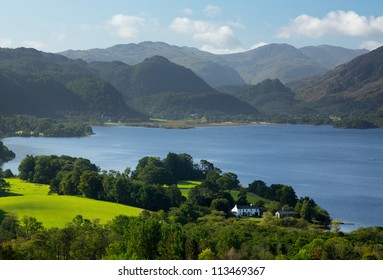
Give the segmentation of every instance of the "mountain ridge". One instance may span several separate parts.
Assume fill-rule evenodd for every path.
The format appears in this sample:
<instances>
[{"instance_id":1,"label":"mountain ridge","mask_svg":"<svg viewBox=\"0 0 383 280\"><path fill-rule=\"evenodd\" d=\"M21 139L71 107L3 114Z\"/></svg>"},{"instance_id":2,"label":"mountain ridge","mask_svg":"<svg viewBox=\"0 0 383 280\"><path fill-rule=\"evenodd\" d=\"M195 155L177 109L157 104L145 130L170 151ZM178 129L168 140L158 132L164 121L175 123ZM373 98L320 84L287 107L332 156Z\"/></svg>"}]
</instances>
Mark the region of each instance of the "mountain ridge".
<instances>
[{"instance_id":1,"label":"mountain ridge","mask_svg":"<svg viewBox=\"0 0 383 280\"><path fill-rule=\"evenodd\" d=\"M208 117L245 114L258 115L258 111L250 105L241 101L234 97L223 94L210 87L205 81L189 69L171 62L167 59L159 56L155 56L147 59L143 62L133 66L127 65L121 62L88 63L81 60L73 60L61 55L46 53L32 49L19 48L21 49L0 49L0 101L0 113L7 114L29 114L44 117L60 117L73 114L77 115L90 116L94 119L104 117L117 121L129 119L146 119L153 113L144 106L138 106L138 112L132 105L151 103L146 106L160 105L163 100L169 100L167 106L162 106L165 112L158 112L163 116L183 118L196 114L200 117ZM137 100L151 96L144 102ZM231 104L233 108L225 105Z\"/></svg>"},{"instance_id":2,"label":"mountain ridge","mask_svg":"<svg viewBox=\"0 0 383 280\"><path fill-rule=\"evenodd\" d=\"M296 94L299 99L312 104L318 108L325 107L331 103L332 107L337 106L344 112L354 110L354 112L360 111L364 111L372 113L382 111L383 109L383 46L377 49L357 57L345 64L339 66L323 75L288 84Z\"/></svg>"},{"instance_id":3,"label":"mountain ridge","mask_svg":"<svg viewBox=\"0 0 383 280\"><path fill-rule=\"evenodd\" d=\"M59 53L73 59L82 59L88 62L101 61L121 61L129 65L134 65L140 63L146 58L156 55L160 55L175 63L189 68L208 83L212 87L217 88L228 85L255 84L264 80L277 78L283 82L288 82L324 73L331 69L328 63L323 65L320 59L304 54L302 50L287 44L270 44L251 50L240 53L223 55L219 55L203 51L190 47L180 47L161 42L155 42L147 41L136 44L122 44L113 46L105 49L70 50ZM332 61L336 57L337 65L347 62L361 53L358 50L342 49L350 55L337 57L335 50L339 51L339 48L335 47L324 52L325 57L321 60ZM265 54L277 48L281 51L275 53L279 55L278 59L271 60L270 53L265 58ZM311 47L311 51L323 48L322 47Z\"/></svg>"}]
</instances>

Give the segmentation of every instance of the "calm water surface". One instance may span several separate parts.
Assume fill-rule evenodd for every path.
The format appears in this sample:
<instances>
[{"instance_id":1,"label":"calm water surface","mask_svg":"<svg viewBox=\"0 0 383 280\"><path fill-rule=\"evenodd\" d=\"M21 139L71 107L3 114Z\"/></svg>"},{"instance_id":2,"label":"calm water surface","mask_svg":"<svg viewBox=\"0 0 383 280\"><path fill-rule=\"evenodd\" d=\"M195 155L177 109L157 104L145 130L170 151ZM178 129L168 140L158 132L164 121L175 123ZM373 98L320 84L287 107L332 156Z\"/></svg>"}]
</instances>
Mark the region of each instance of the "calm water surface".
<instances>
[{"instance_id":1,"label":"calm water surface","mask_svg":"<svg viewBox=\"0 0 383 280\"><path fill-rule=\"evenodd\" d=\"M348 129L336 129L326 126L286 125L253 125L233 127L204 127L192 129L161 129L134 127L93 127L95 135L84 138L7 138L2 141L17 154L17 158L11 162L4 165L3 169L10 168L17 173L17 166L26 155L54 154L59 155L63 154L87 158L105 170L112 169L122 171L127 167L134 169L139 159L148 155L165 157L168 152L185 153L191 154L196 162L204 158L223 170L236 173L244 186L255 180L264 180L267 184L281 183L293 186L299 196L310 196L320 205L329 211L332 217L356 224L350 230L363 226L383 225L383 129L360 130Z\"/></svg>"}]
</instances>

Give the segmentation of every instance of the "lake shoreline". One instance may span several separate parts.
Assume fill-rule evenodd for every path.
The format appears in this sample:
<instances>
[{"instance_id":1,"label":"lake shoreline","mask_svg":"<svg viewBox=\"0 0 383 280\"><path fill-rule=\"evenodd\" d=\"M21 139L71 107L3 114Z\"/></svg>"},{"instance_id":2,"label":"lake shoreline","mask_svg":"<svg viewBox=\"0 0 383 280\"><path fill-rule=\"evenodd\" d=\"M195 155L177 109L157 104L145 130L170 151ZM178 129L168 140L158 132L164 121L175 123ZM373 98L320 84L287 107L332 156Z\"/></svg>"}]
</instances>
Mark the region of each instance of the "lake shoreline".
<instances>
[{"instance_id":1,"label":"lake shoreline","mask_svg":"<svg viewBox=\"0 0 383 280\"><path fill-rule=\"evenodd\" d=\"M189 129L199 127L227 126L236 126L259 125L270 125L275 123L262 121L242 122L227 121L225 122L214 122L194 121L172 120L155 120L148 122L107 122L97 125L100 126L118 126L141 127L154 128L177 129Z\"/></svg>"},{"instance_id":2,"label":"lake shoreline","mask_svg":"<svg viewBox=\"0 0 383 280\"><path fill-rule=\"evenodd\" d=\"M380 214L383 210L381 202L383 193L380 187L382 181L381 168L383 163L381 142L383 130L379 129L355 130L338 129L330 126L298 125L265 125L250 123L226 123L215 126L205 123L194 129L144 129L140 126L126 126L122 124L93 126L95 134L89 137L76 138L16 137L5 138L3 143L17 154L15 159L3 165L4 170L9 168L16 174L19 163L27 155L66 155L87 158L104 170L113 170L122 171L127 167L134 168L141 157L148 156L164 157L169 152L190 154L195 159L207 159L225 172L232 172L238 175L241 184L246 185L255 180L261 180L268 184L281 183L294 187L298 196L310 196L334 218L356 224L350 229L373 225L383 226L383 221Z\"/></svg>"}]
</instances>

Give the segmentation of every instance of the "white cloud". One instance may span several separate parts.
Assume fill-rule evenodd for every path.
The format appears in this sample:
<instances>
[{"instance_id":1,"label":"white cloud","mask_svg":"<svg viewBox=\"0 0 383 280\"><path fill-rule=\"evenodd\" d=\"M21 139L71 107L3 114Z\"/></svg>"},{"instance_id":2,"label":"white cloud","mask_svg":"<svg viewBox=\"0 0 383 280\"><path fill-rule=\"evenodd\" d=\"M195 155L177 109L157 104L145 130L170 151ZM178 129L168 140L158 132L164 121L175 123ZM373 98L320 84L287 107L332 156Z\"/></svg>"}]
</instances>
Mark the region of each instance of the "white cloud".
<instances>
[{"instance_id":1,"label":"white cloud","mask_svg":"<svg viewBox=\"0 0 383 280\"><path fill-rule=\"evenodd\" d=\"M359 47L363 49L367 49L371 51L378 48L379 47L383 46L383 43L375 41L365 41L361 43Z\"/></svg>"},{"instance_id":2,"label":"white cloud","mask_svg":"<svg viewBox=\"0 0 383 280\"><path fill-rule=\"evenodd\" d=\"M206 6L204 10L205 14L209 16L209 17L213 17L217 15L221 12L221 8L217 6L211 5L207 5L209 6Z\"/></svg>"},{"instance_id":3,"label":"white cloud","mask_svg":"<svg viewBox=\"0 0 383 280\"><path fill-rule=\"evenodd\" d=\"M278 35L281 38L289 38L295 36L303 36L317 38L330 34L334 34L350 36L383 36L383 16L379 17L368 17L359 15L353 11L331 11L323 19L306 15L301 15L292 20L288 26L283 27Z\"/></svg>"},{"instance_id":4,"label":"white cloud","mask_svg":"<svg viewBox=\"0 0 383 280\"><path fill-rule=\"evenodd\" d=\"M243 47L231 48L217 48L213 46L209 45L203 45L200 49L200 50L216 54L228 54L239 53L247 51L247 49L241 48Z\"/></svg>"},{"instance_id":5,"label":"white cloud","mask_svg":"<svg viewBox=\"0 0 383 280\"><path fill-rule=\"evenodd\" d=\"M230 49L238 49L241 45L238 39L236 38L234 30L227 24L210 21L192 20L188 18L184 17L179 17L174 19L170 27L174 31L180 34L191 35L193 40L203 44L202 49L207 50L215 50L215 52L221 49L223 53Z\"/></svg>"},{"instance_id":6,"label":"white cloud","mask_svg":"<svg viewBox=\"0 0 383 280\"><path fill-rule=\"evenodd\" d=\"M26 47L27 48L32 48L40 50L47 49L47 46L43 43L38 41L30 40L25 40L22 42L22 46Z\"/></svg>"},{"instance_id":7,"label":"white cloud","mask_svg":"<svg viewBox=\"0 0 383 280\"><path fill-rule=\"evenodd\" d=\"M116 14L109 20L108 20L106 25L108 29L113 29L117 35L118 36L122 38L130 38L137 37L139 33L145 26L145 19L141 17L121 14Z\"/></svg>"},{"instance_id":8,"label":"white cloud","mask_svg":"<svg viewBox=\"0 0 383 280\"><path fill-rule=\"evenodd\" d=\"M3 48L11 48L12 46L12 40L9 38L0 38L0 47Z\"/></svg>"},{"instance_id":9,"label":"white cloud","mask_svg":"<svg viewBox=\"0 0 383 280\"><path fill-rule=\"evenodd\" d=\"M213 45L224 47L235 47L240 45L239 41L235 38L235 36L234 32L230 27L226 26L220 26L216 28L214 28L211 30L206 30L205 32L197 33L194 35L194 39L198 41L207 43Z\"/></svg>"},{"instance_id":10,"label":"white cloud","mask_svg":"<svg viewBox=\"0 0 383 280\"><path fill-rule=\"evenodd\" d=\"M226 54L239 53L249 51L264 46L269 45L269 43L261 42L260 42L253 45L248 48L239 47L233 48L215 48L210 45L203 45L201 48L201 50L216 54Z\"/></svg>"},{"instance_id":11,"label":"white cloud","mask_svg":"<svg viewBox=\"0 0 383 280\"><path fill-rule=\"evenodd\" d=\"M269 45L269 43L264 42L261 42L257 43L251 46L250 49L251 50L256 49L263 46Z\"/></svg>"}]
</instances>

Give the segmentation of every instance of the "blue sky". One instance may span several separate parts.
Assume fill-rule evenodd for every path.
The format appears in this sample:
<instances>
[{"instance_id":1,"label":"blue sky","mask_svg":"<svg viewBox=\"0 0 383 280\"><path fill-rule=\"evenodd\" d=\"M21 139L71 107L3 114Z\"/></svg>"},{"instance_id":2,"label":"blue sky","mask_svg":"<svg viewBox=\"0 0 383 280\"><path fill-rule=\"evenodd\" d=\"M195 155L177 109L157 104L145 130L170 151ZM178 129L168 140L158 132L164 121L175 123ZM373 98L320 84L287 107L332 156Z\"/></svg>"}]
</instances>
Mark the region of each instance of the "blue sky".
<instances>
[{"instance_id":1,"label":"blue sky","mask_svg":"<svg viewBox=\"0 0 383 280\"><path fill-rule=\"evenodd\" d=\"M245 51L267 43L285 43L300 47L311 45L330 44L354 49L359 48L373 49L383 44L383 0L322 0L318 1L304 0L269 0L265 1L253 0L219 0L212 1L194 0L190 1L178 0L67 0L62 1L34 0L0 0L0 47L16 48L22 46L31 47L50 52L56 52L72 49L106 48L117 44L134 43L145 41L160 41L179 46L189 46L216 53L229 53Z\"/></svg>"}]
</instances>

